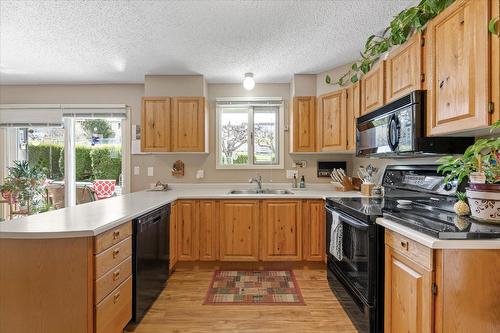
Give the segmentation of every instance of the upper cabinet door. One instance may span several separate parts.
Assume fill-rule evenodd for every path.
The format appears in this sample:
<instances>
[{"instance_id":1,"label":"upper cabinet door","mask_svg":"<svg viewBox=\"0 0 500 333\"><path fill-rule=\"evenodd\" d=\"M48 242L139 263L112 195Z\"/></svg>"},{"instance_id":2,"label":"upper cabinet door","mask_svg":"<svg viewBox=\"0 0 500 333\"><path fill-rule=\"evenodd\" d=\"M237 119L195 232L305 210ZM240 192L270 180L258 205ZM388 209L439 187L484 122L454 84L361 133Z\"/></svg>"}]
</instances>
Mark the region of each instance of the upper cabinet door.
<instances>
[{"instance_id":1,"label":"upper cabinet door","mask_svg":"<svg viewBox=\"0 0 500 333\"><path fill-rule=\"evenodd\" d=\"M422 85L422 38L420 32L412 36L407 42L391 52L385 64L386 78L386 103L391 102L415 90L420 90Z\"/></svg>"},{"instance_id":2,"label":"upper cabinet door","mask_svg":"<svg viewBox=\"0 0 500 333\"><path fill-rule=\"evenodd\" d=\"M292 142L291 147L292 147L291 152L315 152L316 123L315 96L306 96L304 97L294 97L291 119L291 138Z\"/></svg>"},{"instance_id":3,"label":"upper cabinet door","mask_svg":"<svg viewBox=\"0 0 500 333\"><path fill-rule=\"evenodd\" d=\"M174 97L172 100L172 152L205 152L205 102L204 97Z\"/></svg>"},{"instance_id":4,"label":"upper cabinet door","mask_svg":"<svg viewBox=\"0 0 500 333\"><path fill-rule=\"evenodd\" d=\"M426 34L427 44L427 56L426 77L428 81L427 135L439 135L488 126L490 122L490 116L488 112L489 96L489 35L488 31L489 11L489 2L485 0L459 0L452 4L428 24Z\"/></svg>"},{"instance_id":5,"label":"upper cabinet door","mask_svg":"<svg viewBox=\"0 0 500 333\"><path fill-rule=\"evenodd\" d=\"M370 70L361 80L361 114L363 115L375 110L383 106L385 102L385 73L384 68L385 62L381 60L377 65Z\"/></svg>"},{"instance_id":6,"label":"upper cabinet door","mask_svg":"<svg viewBox=\"0 0 500 333\"><path fill-rule=\"evenodd\" d=\"M171 116L170 111L170 98L166 97L143 97L142 100L141 123L141 150L144 152L166 152L170 150L170 122Z\"/></svg>"},{"instance_id":7,"label":"upper cabinet door","mask_svg":"<svg viewBox=\"0 0 500 333\"><path fill-rule=\"evenodd\" d=\"M318 126L319 130L318 137L319 151L346 151L346 90L344 89L323 95L318 98L319 108Z\"/></svg>"},{"instance_id":8,"label":"upper cabinet door","mask_svg":"<svg viewBox=\"0 0 500 333\"><path fill-rule=\"evenodd\" d=\"M347 140L346 144L347 146L347 150L354 151L356 147L356 120L360 115L360 104L361 100L360 93L360 86L359 81L353 85L347 88L346 94L347 96L346 107L347 129Z\"/></svg>"}]
</instances>

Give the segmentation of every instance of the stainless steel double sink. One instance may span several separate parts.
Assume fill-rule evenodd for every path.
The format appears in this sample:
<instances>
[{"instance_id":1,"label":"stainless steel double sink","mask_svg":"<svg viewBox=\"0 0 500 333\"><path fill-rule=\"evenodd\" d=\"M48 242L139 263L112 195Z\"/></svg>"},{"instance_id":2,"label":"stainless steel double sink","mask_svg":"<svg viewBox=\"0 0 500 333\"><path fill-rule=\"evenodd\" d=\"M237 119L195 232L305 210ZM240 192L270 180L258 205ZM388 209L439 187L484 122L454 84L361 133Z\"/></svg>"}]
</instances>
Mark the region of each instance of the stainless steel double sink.
<instances>
[{"instance_id":1,"label":"stainless steel double sink","mask_svg":"<svg viewBox=\"0 0 500 333\"><path fill-rule=\"evenodd\" d=\"M291 191L284 189L247 189L245 190L232 190L227 194L233 194L235 195L240 194L255 195L253 194L272 195L291 195L295 194Z\"/></svg>"}]
</instances>

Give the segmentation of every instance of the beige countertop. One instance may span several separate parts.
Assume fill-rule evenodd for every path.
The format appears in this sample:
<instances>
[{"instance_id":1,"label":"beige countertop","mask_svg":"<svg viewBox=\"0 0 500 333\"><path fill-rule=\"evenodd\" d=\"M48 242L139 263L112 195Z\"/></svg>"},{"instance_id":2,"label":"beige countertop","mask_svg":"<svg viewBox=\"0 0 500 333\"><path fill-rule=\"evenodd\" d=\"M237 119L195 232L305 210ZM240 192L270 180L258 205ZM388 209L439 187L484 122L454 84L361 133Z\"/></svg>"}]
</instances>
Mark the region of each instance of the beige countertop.
<instances>
[{"instance_id":1,"label":"beige countertop","mask_svg":"<svg viewBox=\"0 0 500 333\"><path fill-rule=\"evenodd\" d=\"M256 184L180 184L173 185L171 190L163 192L143 191L112 198L30 216L18 218L11 221L0 222L0 239L36 239L85 237L94 236L155 209L179 199L323 199L327 197L352 197L361 196L360 192L334 192L330 184L316 184L304 189L290 189L290 184L263 184L263 188L275 188L291 190L295 194L274 195L252 194L227 194L232 189L254 189Z\"/></svg>"},{"instance_id":2,"label":"beige countertop","mask_svg":"<svg viewBox=\"0 0 500 333\"><path fill-rule=\"evenodd\" d=\"M500 249L500 239L490 239L476 240L472 239L460 240L448 240L438 239L402 225L386 218L377 218L376 223L390 230L400 234L423 245L433 249Z\"/></svg>"}]
</instances>

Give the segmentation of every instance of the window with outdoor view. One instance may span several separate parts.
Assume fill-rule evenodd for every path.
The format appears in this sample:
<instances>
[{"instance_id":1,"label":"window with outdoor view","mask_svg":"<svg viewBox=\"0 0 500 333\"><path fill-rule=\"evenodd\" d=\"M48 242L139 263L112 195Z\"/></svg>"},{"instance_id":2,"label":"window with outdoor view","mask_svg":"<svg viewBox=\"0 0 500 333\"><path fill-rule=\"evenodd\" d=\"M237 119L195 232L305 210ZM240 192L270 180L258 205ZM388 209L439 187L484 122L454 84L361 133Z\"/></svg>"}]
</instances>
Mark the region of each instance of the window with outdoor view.
<instances>
[{"instance_id":1,"label":"window with outdoor view","mask_svg":"<svg viewBox=\"0 0 500 333\"><path fill-rule=\"evenodd\" d=\"M281 100L260 100L248 101L237 99L217 102L217 124L218 128L217 147L217 168L226 169L270 169L283 167L282 147L283 141L282 129L283 107Z\"/></svg>"}]
</instances>

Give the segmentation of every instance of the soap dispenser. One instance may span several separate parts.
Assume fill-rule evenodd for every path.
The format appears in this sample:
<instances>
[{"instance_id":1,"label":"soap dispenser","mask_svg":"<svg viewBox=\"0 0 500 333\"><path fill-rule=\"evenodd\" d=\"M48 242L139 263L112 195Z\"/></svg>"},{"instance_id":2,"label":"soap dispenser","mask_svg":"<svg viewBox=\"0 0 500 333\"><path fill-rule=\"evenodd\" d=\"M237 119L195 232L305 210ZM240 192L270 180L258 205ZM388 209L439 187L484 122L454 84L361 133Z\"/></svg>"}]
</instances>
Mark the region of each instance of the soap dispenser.
<instances>
[{"instance_id":1,"label":"soap dispenser","mask_svg":"<svg viewBox=\"0 0 500 333\"><path fill-rule=\"evenodd\" d=\"M305 188L306 184L305 186L305 178L303 174L300 181L300 188Z\"/></svg>"}]
</instances>

